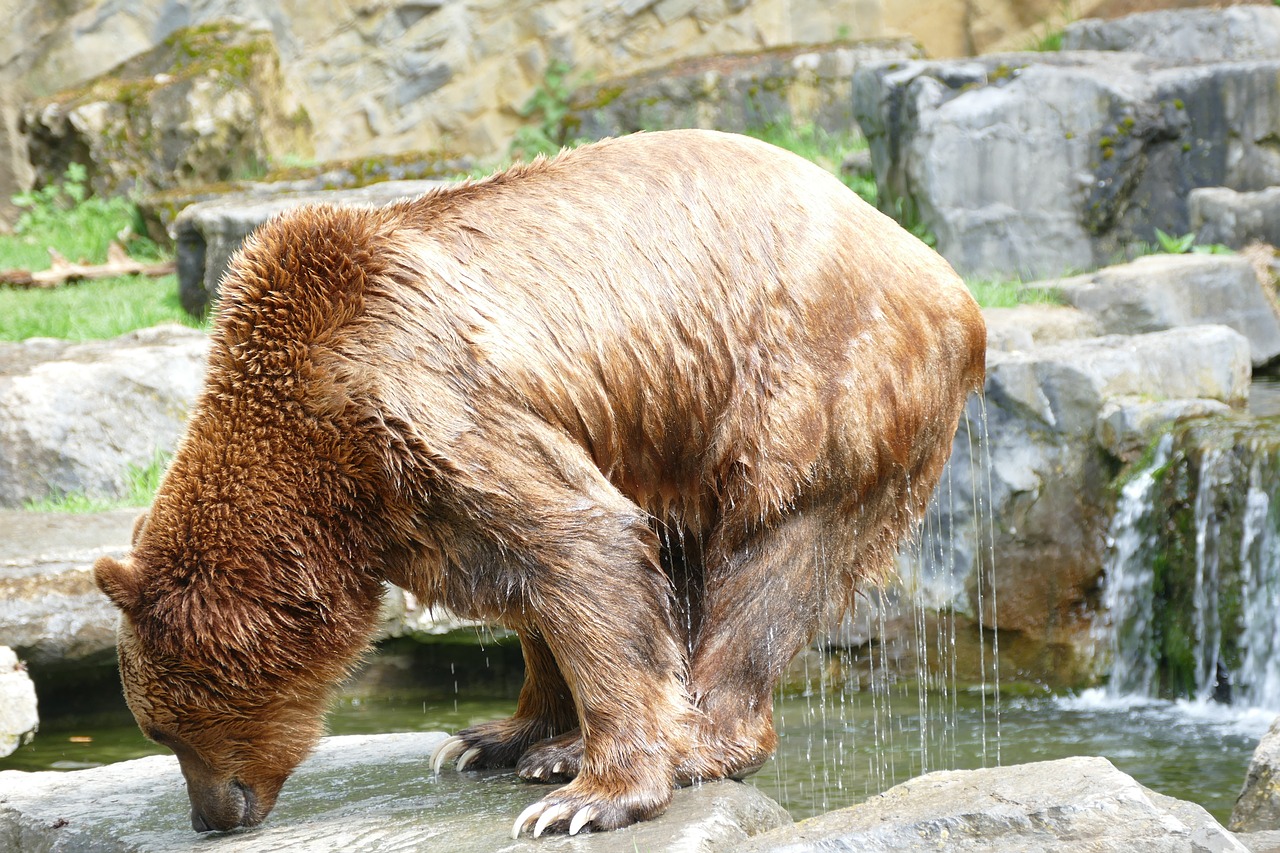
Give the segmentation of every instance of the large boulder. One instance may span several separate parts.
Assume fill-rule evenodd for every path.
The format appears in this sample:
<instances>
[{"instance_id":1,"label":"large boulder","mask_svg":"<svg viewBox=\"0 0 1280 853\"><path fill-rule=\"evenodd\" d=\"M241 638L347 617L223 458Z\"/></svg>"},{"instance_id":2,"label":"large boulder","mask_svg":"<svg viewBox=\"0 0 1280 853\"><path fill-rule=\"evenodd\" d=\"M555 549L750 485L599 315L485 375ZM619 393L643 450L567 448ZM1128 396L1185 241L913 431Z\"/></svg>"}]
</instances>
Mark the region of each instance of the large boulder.
<instances>
[{"instance_id":1,"label":"large boulder","mask_svg":"<svg viewBox=\"0 0 1280 853\"><path fill-rule=\"evenodd\" d=\"M1280 718L1276 718L1257 746L1250 762L1242 791L1231 813L1230 826L1232 830L1240 832L1280 831Z\"/></svg>"},{"instance_id":2,"label":"large boulder","mask_svg":"<svg viewBox=\"0 0 1280 853\"><path fill-rule=\"evenodd\" d=\"M34 685L11 648L0 645L0 757L7 756L32 737L39 723Z\"/></svg>"},{"instance_id":3,"label":"large boulder","mask_svg":"<svg viewBox=\"0 0 1280 853\"><path fill-rule=\"evenodd\" d=\"M545 788L522 783L510 772L430 773L429 758L443 732L326 738L290 779L275 810L261 829L224 835L215 842L219 852L236 853L335 850L483 853L498 850L520 853L551 849L627 853L635 850L722 853L739 850L750 836L791 823L786 811L752 787L737 782L720 782L679 790L665 815L615 832L586 834L573 838L510 839L511 826L517 814L545 793ZM171 756L155 756L93 769L65 773L0 771L0 849L15 850L174 853L205 846L190 829L188 799L177 761Z\"/></svg>"},{"instance_id":4,"label":"large boulder","mask_svg":"<svg viewBox=\"0 0 1280 853\"><path fill-rule=\"evenodd\" d=\"M1280 355L1280 322L1272 296L1265 293L1252 264L1242 256L1195 254L1159 254L1140 258L1130 263L1108 267L1094 273L1047 283L1065 302L1093 316L1105 334L1135 334L1195 325L1218 324L1233 328L1248 338L1253 366L1266 367Z\"/></svg>"},{"instance_id":5,"label":"large boulder","mask_svg":"<svg viewBox=\"0 0 1280 853\"><path fill-rule=\"evenodd\" d=\"M825 130L843 132L856 127L850 96L853 72L864 63L921 57L920 47L908 38L853 43L794 47L772 51L691 58L634 75L596 82L574 94L571 134L593 139L639 131L678 127L699 127L739 132L775 125L790 126L814 125Z\"/></svg>"},{"instance_id":6,"label":"large boulder","mask_svg":"<svg viewBox=\"0 0 1280 853\"><path fill-rule=\"evenodd\" d=\"M38 184L60 181L69 162L85 164L92 187L100 194L127 194L222 181L260 171L270 162L285 155L308 155L311 149L309 119L285 88L271 31L251 28L241 22L227 21L176 31L160 45L129 60L86 84L30 103L23 112L23 123Z\"/></svg>"},{"instance_id":7,"label":"large boulder","mask_svg":"<svg viewBox=\"0 0 1280 853\"><path fill-rule=\"evenodd\" d=\"M931 773L898 785L862 804L832 812L760 835L742 848L753 853L797 853L839 851L865 853L920 853L943 850L970 853L1005 853L1010 850L1047 853L1250 853L1201 806L1152 792L1102 758L1080 757L1008 767Z\"/></svg>"},{"instance_id":8,"label":"large boulder","mask_svg":"<svg viewBox=\"0 0 1280 853\"><path fill-rule=\"evenodd\" d=\"M203 315L216 301L219 284L229 265L232 256L251 232L274 215L305 204L322 203L338 205L381 206L396 200L421 195L446 183L434 180L408 181L386 181L355 189L318 191L273 191L269 186L242 193L236 193L190 205L177 215L172 228L176 248L180 298L184 308L193 315Z\"/></svg>"},{"instance_id":9,"label":"large boulder","mask_svg":"<svg viewBox=\"0 0 1280 853\"><path fill-rule=\"evenodd\" d=\"M206 335L180 325L165 325L130 333L112 340L78 343L49 339L31 339L21 343L0 343L0 508L77 492L94 498L119 499L128 493L131 468L145 470L177 445L188 412L200 388L207 345Z\"/></svg>"},{"instance_id":10,"label":"large boulder","mask_svg":"<svg viewBox=\"0 0 1280 853\"><path fill-rule=\"evenodd\" d=\"M946 62L904 62L865 66L854 77L855 113L870 144L882 209L918 220L936 235L938 248L964 275L1039 278L1100 267L1140 243L1155 243L1155 228L1178 236L1192 230L1187 197L1193 188L1216 185L1247 192L1280 184L1280 153L1271 142L1280 119L1280 58L1179 67L1140 53L1077 52L1012 54ZM1262 10L1280 20L1280 7Z\"/></svg>"},{"instance_id":11,"label":"large boulder","mask_svg":"<svg viewBox=\"0 0 1280 853\"><path fill-rule=\"evenodd\" d=\"M1238 5L1240 6L1155 11L1131 15L1116 20L1086 19L1073 22L1064 27L1061 47L1066 50L1115 51L1142 53L1180 64L1265 59L1280 59L1280 17L1271 5Z\"/></svg>"}]
</instances>

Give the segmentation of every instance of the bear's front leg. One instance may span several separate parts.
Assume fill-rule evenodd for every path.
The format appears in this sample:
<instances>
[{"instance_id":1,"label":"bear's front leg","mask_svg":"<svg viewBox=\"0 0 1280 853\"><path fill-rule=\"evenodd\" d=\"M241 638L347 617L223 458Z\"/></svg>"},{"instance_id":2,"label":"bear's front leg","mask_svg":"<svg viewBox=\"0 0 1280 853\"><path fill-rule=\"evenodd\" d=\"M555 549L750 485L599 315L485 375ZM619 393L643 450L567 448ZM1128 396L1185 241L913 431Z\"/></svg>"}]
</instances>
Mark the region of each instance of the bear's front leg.
<instances>
[{"instance_id":1,"label":"bear's front leg","mask_svg":"<svg viewBox=\"0 0 1280 853\"><path fill-rule=\"evenodd\" d=\"M616 567L588 579L578 567L553 590L543 590L540 600L545 605L535 616L573 695L581 724L582 752L576 779L523 811L513 826L513 838L529 827L535 837L548 830L577 834L583 827L611 830L660 814L671 801L675 768L687 753L692 709L684 689L685 660L670 619L669 586L654 564L644 561L628 570Z\"/></svg>"},{"instance_id":2,"label":"bear's front leg","mask_svg":"<svg viewBox=\"0 0 1280 853\"><path fill-rule=\"evenodd\" d=\"M572 695L582 736L582 760L573 781L526 809L514 823L514 836L531 827L535 837L548 830L576 833L585 826L610 830L661 814L671 800L675 768L687 754L692 708L686 693L687 662L674 620L670 583L658 564L658 543L642 511L621 497L586 508L579 494L572 513L561 516L542 515L545 533L555 538L539 551L539 567L527 575L519 620L545 640Z\"/></svg>"},{"instance_id":3,"label":"bear's front leg","mask_svg":"<svg viewBox=\"0 0 1280 853\"><path fill-rule=\"evenodd\" d=\"M445 763L455 758L457 770L515 766L531 745L577 728L577 718L573 698L544 639L537 632L518 631L525 664L525 678L514 715L507 719L484 723L461 731L441 743L430 758L433 769L438 774Z\"/></svg>"}]
</instances>

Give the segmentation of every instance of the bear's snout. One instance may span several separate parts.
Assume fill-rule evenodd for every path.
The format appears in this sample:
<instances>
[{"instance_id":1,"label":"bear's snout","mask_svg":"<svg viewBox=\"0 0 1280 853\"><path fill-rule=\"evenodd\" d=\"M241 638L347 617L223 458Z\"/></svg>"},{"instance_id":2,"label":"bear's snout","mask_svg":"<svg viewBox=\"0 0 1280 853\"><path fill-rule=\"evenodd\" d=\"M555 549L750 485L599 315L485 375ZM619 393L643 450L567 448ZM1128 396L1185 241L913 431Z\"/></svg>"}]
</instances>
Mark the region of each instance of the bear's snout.
<instances>
[{"instance_id":1,"label":"bear's snout","mask_svg":"<svg viewBox=\"0 0 1280 853\"><path fill-rule=\"evenodd\" d=\"M242 826L251 826L261 822L261 816L257 814L257 799L252 790L236 779L220 789L203 791L200 797L194 789L188 790L192 801L191 820L192 828L198 832L226 832Z\"/></svg>"}]
</instances>

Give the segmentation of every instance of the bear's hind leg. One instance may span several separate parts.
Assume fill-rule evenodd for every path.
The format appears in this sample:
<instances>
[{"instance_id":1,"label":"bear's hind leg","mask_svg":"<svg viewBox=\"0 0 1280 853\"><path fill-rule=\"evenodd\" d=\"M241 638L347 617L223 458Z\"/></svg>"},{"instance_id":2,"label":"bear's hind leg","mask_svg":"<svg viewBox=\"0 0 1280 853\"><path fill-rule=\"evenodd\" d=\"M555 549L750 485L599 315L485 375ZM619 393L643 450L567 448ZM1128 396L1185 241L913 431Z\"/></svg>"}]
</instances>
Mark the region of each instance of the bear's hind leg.
<instances>
[{"instance_id":1,"label":"bear's hind leg","mask_svg":"<svg viewBox=\"0 0 1280 853\"><path fill-rule=\"evenodd\" d=\"M514 715L510 718L481 724L461 731L438 746L431 759L433 770L438 773L445 763L456 758L458 770L516 766L529 746L577 728L577 718L571 693L545 640L533 631L519 631L519 635L525 664L525 678Z\"/></svg>"},{"instance_id":2,"label":"bear's hind leg","mask_svg":"<svg viewBox=\"0 0 1280 853\"><path fill-rule=\"evenodd\" d=\"M691 751L676 772L680 783L721 778L741 778L756 771L776 750L777 738L773 723L773 690L792 658L812 638L832 602L847 600L849 553L846 538L836 519L812 510L792 514L768 528L749 533L728 531L722 523L707 545L704 614L691 660L690 693L698 711Z\"/></svg>"}]
</instances>

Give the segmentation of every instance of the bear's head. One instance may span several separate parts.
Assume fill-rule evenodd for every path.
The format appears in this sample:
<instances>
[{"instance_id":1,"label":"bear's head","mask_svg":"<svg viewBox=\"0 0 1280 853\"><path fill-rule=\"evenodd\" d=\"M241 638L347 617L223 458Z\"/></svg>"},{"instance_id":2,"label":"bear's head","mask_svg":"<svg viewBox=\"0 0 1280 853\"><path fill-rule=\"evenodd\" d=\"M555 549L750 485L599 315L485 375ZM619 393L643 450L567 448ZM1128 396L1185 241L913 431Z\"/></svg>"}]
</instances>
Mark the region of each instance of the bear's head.
<instances>
[{"instance_id":1,"label":"bear's head","mask_svg":"<svg viewBox=\"0 0 1280 853\"><path fill-rule=\"evenodd\" d=\"M325 586L306 565L305 555L285 541L260 541L235 553L193 547L188 527L175 539L173 524L141 525L131 556L122 560L102 557L94 565L95 583L122 612L118 638L119 668L127 702L145 736L175 752L187 785L195 831L224 831L260 823L273 807L285 780L321 738L324 712L334 690L364 648L376 616L382 588L376 580ZM185 547L164 547L183 540Z\"/></svg>"}]
</instances>

